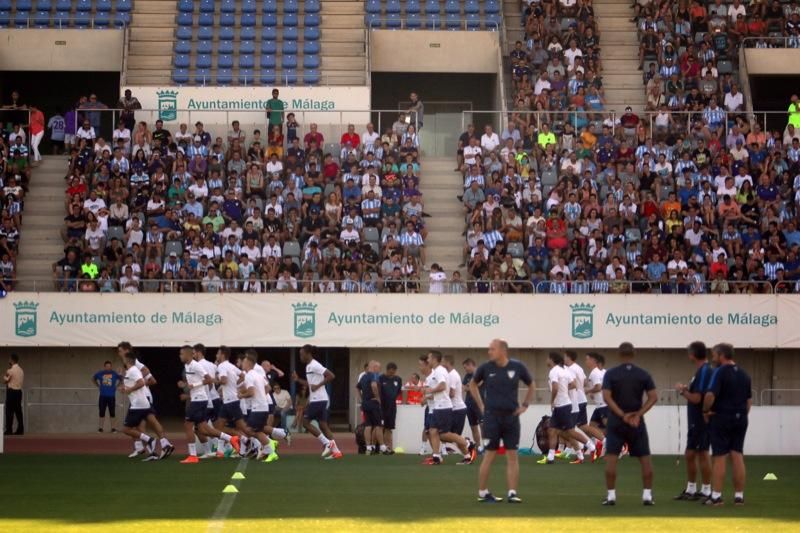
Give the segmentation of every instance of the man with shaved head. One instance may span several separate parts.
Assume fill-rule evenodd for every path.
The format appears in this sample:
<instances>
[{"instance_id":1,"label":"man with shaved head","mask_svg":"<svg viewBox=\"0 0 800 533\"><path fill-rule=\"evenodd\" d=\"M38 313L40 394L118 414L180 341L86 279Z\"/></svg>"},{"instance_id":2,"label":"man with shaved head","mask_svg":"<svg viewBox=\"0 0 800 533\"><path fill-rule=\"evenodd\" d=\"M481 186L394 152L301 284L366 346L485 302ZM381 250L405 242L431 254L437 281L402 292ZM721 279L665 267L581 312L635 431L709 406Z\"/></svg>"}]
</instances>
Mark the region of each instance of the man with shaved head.
<instances>
[{"instance_id":1,"label":"man with shaved head","mask_svg":"<svg viewBox=\"0 0 800 533\"><path fill-rule=\"evenodd\" d=\"M368 363L367 367L358 382L357 388L359 392L365 427L364 435L367 443L367 455L373 455L379 453L388 454L383 437L382 397L380 393L380 374L381 366L378 361L373 360ZM375 451L374 442L378 443L379 449Z\"/></svg>"},{"instance_id":2,"label":"man with shaved head","mask_svg":"<svg viewBox=\"0 0 800 533\"><path fill-rule=\"evenodd\" d=\"M507 464L506 473L509 503L521 503L517 490L519 475L519 467L517 451L520 435L520 425L519 416L526 411L533 398L535 390L532 377L526 366L519 361L509 358L507 341L496 339L490 343L488 351L489 361L477 368L470 384L470 393L483 416L484 424L484 437L488 442L480 468L478 501L484 503L501 502L502 498L493 496L487 487L492 464L502 441L506 450ZM518 401L518 389L521 381L527 386L527 392L521 406ZM480 391L483 386L483 397Z\"/></svg>"}]
</instances>

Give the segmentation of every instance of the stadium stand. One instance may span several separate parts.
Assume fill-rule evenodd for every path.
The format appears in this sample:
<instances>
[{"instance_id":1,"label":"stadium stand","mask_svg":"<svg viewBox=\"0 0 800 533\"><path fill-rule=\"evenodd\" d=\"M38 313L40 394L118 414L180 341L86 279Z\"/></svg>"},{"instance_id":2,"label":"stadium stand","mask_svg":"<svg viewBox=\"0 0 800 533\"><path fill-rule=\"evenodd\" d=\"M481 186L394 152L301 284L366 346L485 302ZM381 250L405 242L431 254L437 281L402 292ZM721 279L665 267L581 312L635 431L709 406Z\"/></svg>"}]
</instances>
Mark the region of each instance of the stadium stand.
<instances>
[{"instance_id":1,"label":"stadium stand","mask_svg":"<svg viewBox=\"0 0 800 533\"><path fill-rule=\"evenodd\" d=\"M121 28L126 26L131 22L132 0L5 0L0 3L0 28L8 27L21 28L71 28L82 29L93 28L97 29L114 28Z\"/></svg>"},{"instance_id":2,"label":"stadium stand","mask_svg":"<svg viewBox=\"0 0 800 533\"><path fill-rule=\"evenodd\" d=\"M367 0L364 5L365 13L365 23L368 29L405 29L414 30L418 29L439 30L498 30L502 23L499 0L447 0L443 3L436 0L428 0L423 3L418 0Z\"/></svg>"}]
</instances>

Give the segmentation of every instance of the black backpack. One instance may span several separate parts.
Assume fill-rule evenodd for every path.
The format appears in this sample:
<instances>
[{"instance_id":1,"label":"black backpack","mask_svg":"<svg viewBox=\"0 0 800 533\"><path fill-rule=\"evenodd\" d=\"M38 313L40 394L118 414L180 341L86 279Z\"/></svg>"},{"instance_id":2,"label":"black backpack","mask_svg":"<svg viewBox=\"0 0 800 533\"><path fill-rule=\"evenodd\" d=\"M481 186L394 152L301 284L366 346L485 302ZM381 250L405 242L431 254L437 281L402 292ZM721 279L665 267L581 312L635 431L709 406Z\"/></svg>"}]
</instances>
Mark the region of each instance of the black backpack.
<instances>
[{"instance_id":1,"label":"black backpack","mask_svg":"<svg viewBox=\"0 0 800 533\"><path fill-rule=\"evenodd\" d=\"M537 446L543 454L547 454L549 451L549 442L548 433L550 418L550 416L544 415L541 419L535 430L534 440Z\"/></svg>"},{"instance_id":2,"label":"black backpack","mask_svg":"<svg viewBox=\"0 0 800 533\"><path fill-rule=\"evenodd\" d=\"M365 454L367 449L366 447L367 445L365 438L365 425L362 423L355 428L355 439L358 449L358 454Z\"/></svg>"}]
</instances>

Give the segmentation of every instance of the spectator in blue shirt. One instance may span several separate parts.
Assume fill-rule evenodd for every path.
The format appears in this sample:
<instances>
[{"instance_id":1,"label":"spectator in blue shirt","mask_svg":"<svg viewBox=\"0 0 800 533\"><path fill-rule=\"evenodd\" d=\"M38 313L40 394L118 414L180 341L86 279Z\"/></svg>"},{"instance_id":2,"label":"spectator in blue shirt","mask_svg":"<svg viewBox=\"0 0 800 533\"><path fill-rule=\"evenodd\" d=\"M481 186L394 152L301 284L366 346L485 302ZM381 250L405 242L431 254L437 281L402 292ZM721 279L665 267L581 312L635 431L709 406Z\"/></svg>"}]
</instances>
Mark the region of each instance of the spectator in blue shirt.
<instances>
[{"instance_id":1,"label":"spectator in blue shirt","mask_svg":"<svg viewBox=\"0 0 800 533\"><path fill-rule=\"evenodd\" d=\"M121 380L121 376L117 372L113 370L111 361L105 361L103 369L94 374L92 380L93 384L99 388L99 419L98 432L104 432L104 419L106 410L109 414L111 429L112 433L116 432L115 411L115 398L116 390Z\"/></svg>"}]
</instances>

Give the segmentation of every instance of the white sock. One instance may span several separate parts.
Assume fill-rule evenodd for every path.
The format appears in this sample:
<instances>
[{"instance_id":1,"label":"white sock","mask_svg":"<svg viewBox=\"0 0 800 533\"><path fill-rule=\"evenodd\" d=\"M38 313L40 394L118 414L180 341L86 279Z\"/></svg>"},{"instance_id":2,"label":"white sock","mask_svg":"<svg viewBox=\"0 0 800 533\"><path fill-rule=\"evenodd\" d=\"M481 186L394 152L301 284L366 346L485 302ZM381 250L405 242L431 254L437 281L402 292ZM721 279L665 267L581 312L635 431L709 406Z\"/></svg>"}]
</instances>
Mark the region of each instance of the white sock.
<instances>
[{"instance_id":1,"label":"white sock","mask_svg":"<svg viewBox=\"0 0 800 533\"><path fill-rule=\"evenodd\" d=\"M721 498L722 494L721 492L713 491L712 491L711 495L712 499L717 499Z\"/></svg>"},{"instance_id":2,"label":"white sock","mask_svg":"<svg viewBox=\"0 0 800 533\"><path fill-rule=\"evenodd\" d=\"M586 444L585 446L587 452L592 453L595 451L595 446L592 440L593 439L589 439Z\"/></svg>"},{"instance_id":3,"label":"white sock","mask_svg":"<svg viewBox=\"0 0 800 533\"><path fill-rule=\"evenodd\" d=\"M702 494L706 496L710 495L711 491L711 485L709 484L702 484L701 491Z\"/></svg>"},{"instance_id":4,"label":"white sock","mask_svg":"<svg viewBox=\"0 0 800 533\"><path fill-rule=\"evenodd\" d=\"M372 452L374 450L374 446L373 445L370 445L366 446L366 448L368 452Z\"/></svg>"},{"instance_id":5,"label":"white sock","mask_svg":"<svg viewBox=\"0 0 800 533\"><path fill-rule=\"evenodd\" d=\"M643 489L643 492L642 499L646 501L652 500L652 490L650 489Z\"/></svg>"},{"instance_id":6,"label":"white sock","mask_svg":"<svg viewBox=\"0 0 800 533\"><path fill-rule=\"evenodd\" d=\"M573 455L576 453L574 449L571 447L567 447L564 449L564 453L567 455Z\"/></svg>"},{"instance_id":7,"label":"white sock","mask_svg":"<svg viewBox=\"0 0 800 533\"><path fill-rule=\"evenodd\" d=\"M387 446L382 444L379 449L380 449L381 452L384 452L388 450Z\"/></svg>"},{"instance_id":8,"label":"white sock","mask_svg":"<svg viewBox=\"0 0 800 533\"><path fill-rule=\"evenodd\" d=\"M285 439L287 435L286 431L280 428L274 428L271 434L271 436L277 439Z\"/></svg>"},{"instance_id":9,"label":"white sock","mask_svg":"<svg viewBox=\"0 0 800 533\"><path fill-rule=\"evenodd\" d=\"M320 442L325 446L327 447L329 445L330 441L323 433L320 433L318 437L317 437Z\"/></svg>"},{"instance_id":10,"label":"white sock","mask_svg":"<svg viewBox=\"0 0 800 533\"><path fill-rule=\"evenodd\" d=\"M266 445L262 445L262 452L266 455L272 454L274 450L268 438L268 441Z\"/></svg>"},{"instance_id":11,"label":"white sock","mask_svg":"<svg viewBox=\"0 0 800 533\"><path fill-rule=\"evenodd\" d=\"M190 456L197 456L197 451L196 444L194 443L189 443L188 446L188 452Z\"/></svg>"},{"instance_id":12,"label":"white sock","mask_svg":"<svg viewBox=\"0 0 800 533\"><path fill-rule=\"evenodd\" d=\"M483 498L484 497L489 494L489 490L485 490L479 490L479 497Z\"/></svg>"},{"instance_id":13,"label":"white sock","mask_svg":"<svg viewBox=\"0 0 800 533\"><path fill-rule=\"evenodd\" d=\"M512 489L510 490L508 490L508 497L511 497L516 495L516 491Z\"/></svg>"},{"instance_id":14,"label":"white sock","mask_svg":"<svg viewBox=\"0 0 800 533\"><path fill-rule=\"evenodd\" d=\"M142 441L137 439L137 440L134 441L134 450L137 452L141 452L145 449L144 448Z\"/></svg>"},{"instance_id":15,"label":"white sock","mask_svg":"<svg viewBox=\"0 0 800 533\"><path fill-rule=\"evenodd\" d=\"M743 499L744 498L744 494L743 491L738 491L737 493L736 491L734 497Z\"/></svg>"},{"instance_id":16,"label":"white sock","mask_svg":"<svg viewBox=\"0 0 800 533\"><path fill-rule=\"evenodd\" d=\"M171 442L166 438L164 437L160 439L160 444L162 448L164 448L170 446L171 446Z\"/></svg>"},{"instance_id":17,"label":"white sock","mask_svg":"<svg viewBox=\"0 0 800 533\"><path fill-rule=\"evenodd\" d=\"M336 443L335 440L330 440L330 445L333 452L338 453L340 452Z\"/></svg>"},{"instance_id":18,"label":"white sock","mask_svg":"<svg viewBox=\"0 0 800 533\"><path fill-rule=\"evenodd\" d=\"M616 493L615 489L609 489L607 492L607 500L611 501L615 501L616 499Z\"/></svg>"},{"instance_id":19,"label":"white sock","mask_svg":"<svg viewBox=\"0 0 800 533\"><path fill-rule=\"evenodd\" d=\"M152 439L150 436L145 433L141 433L139 437L140 441L144 443L149 443Z\"/></svg>"},{"instance_id":20,"label":"white sock","mask_svg":"<svg viewBox=\"0 0 800 533\"><path fill-rule=\"evenodd\" d=\"M558 446L557 451L560 452L564 451L565 449L565 445L562 443L561 442Z\"/></svg>"},{"instance_id":21,"label":"white sock","mask_svg":"<svg viewBox=\"0 0 800 533\"><path fill-rule=\"evenodd\" d=\"M547 460L549 461L553 461L555 457L555 450L551 449L548 451Z\"/></svg>"},{"instance_id":22,"label":"white sock","mask_svg":"<svg viewBox=\"0 0 800 533\"><path fill-rule=\"evenodd\" d=\"M232 436L226 433L222 432L218 440L221 440L226 442L230 442Z\"/></svg>"},{"instance_id":23,"label":"white sock","mask_svg":"<svg viewBox=\"0 0 800 533\"><path fill-rule=\"evenodd\" d=\"M695 494L697 490L696 483L694 482L688 482L687 485L686 492L690 494Z\"/></svg>"},{"instance_id":24,"label":"white sock","mask_svg":"<svg viewBox=\"0 0 800 533\"><path fill-rule=\"evenodd\" d=\"M582 450L578 450L580 451L577 451L577 456L578 460L583 461L584 459L584 455Z\"/></svg>"}]
</instances>

